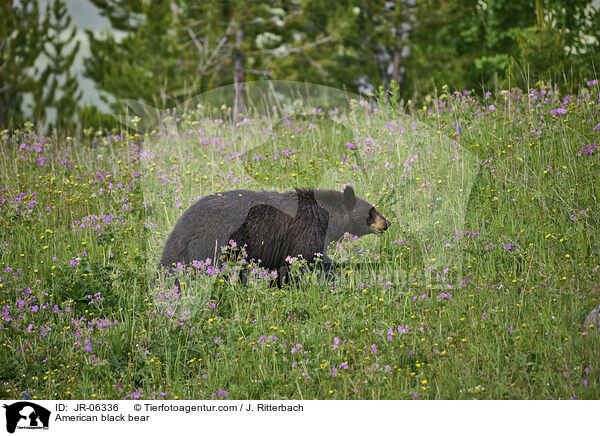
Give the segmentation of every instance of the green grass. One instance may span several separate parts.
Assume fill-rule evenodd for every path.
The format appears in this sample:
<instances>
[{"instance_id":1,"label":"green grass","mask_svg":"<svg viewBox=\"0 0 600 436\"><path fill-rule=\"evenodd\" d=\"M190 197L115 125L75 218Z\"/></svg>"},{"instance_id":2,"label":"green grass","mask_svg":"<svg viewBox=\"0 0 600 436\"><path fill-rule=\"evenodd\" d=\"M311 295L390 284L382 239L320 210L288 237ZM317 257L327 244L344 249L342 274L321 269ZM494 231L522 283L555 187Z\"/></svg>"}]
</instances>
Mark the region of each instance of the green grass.
<instances>
[{"instance_id":1,"label":"green grass","mask_svg":"<svg viewBox=\"0 0 600 436\"><path fill-rule=\"evenodd\" d=\"M0 307L0 360L1 398L69 399L176 398L285 399L600 399L599 336L583 331L583 319L600 301L600 207L600 150L578 154L600 138L599 85L590 83L574 96L559 95L549 89L523 92L512 90L485 97L441 92L422 107L406 107L407 113L381 101L368 115L356 108L345 118L296 118L288 124L255 117L240 127L203 118L201 111L189 113L174 137L158 131L116 138L102 136L96 149L90 140L38 136L30 124L24 131L0 134ZM231 277L238 265L230 262L220 274L198 274L175 293L172 279L155 279L156 266L167 235L192 199L219 191L242 188L287 190L296 185L337 189L349 183L394 223L385 235L345 240L330 247L332 257L345 265L336 281L326 284L316 273L304 275L297 285L274 289L269 278L254 275L246 287Z\"/></svg>"}]
</instances>

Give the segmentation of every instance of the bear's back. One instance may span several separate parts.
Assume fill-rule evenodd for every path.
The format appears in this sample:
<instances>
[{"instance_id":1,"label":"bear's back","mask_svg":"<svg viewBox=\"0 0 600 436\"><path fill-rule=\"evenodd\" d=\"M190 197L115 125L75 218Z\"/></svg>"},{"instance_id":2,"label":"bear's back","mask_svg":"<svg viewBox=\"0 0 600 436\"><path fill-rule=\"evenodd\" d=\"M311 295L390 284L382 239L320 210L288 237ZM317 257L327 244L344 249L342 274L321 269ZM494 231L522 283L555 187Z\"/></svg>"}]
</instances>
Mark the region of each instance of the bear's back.
<instances>
[{"instance_id":1,"label":"bear's back","mask_svg":"<svg viewBox=\"0 0 600 436\"><path fill-rule=\"evenodd\" d=\"M280 208L265 204L259 204L250 208L244 221L237 230L232 233L231 239L239 245L244 246L249 260L260 261L261 265L267 269L276 270L285 265L286 257L301 257L311 262L317 252L323 254L325 250L325 239L329 216L328 212L317 204L312 190L297 190L294 201L298 204L296 210L286 212Z\"/></svg>"},{"instance_id":2,"label":"bear's back","mask_svg":"<svg viewBox=\"0 0 600 436\"><path fill-rule=\"evenodd\" d=\"M214 260L218 259L222 246L227 245L232 234L241 227L246 220L251 209L257 206L269 206L291 216L296 216L298 203L296 195L293 191L283 193L264 191L235 190L211 195L196 201L179 219L168 239L160 262L162 266L169 266L179 262L187 264L194 260L204 261L208 259Z\"/></svg>"}]
</instances>

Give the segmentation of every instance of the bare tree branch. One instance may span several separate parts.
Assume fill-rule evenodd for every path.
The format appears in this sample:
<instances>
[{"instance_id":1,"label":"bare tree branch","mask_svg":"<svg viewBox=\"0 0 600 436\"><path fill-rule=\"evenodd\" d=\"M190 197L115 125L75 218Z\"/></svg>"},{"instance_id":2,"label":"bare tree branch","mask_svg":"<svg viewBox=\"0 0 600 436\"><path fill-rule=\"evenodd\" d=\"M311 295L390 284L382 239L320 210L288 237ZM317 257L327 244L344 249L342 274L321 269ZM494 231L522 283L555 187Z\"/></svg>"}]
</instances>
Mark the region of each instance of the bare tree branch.
<instances>
[{"instance_id":1,"label":"bare tree branch","mask_svg":"<svg viewBox=\"0 0 600 436\"><path fill-rule=\"evenodd\" d=\"M6 43L7 39L8 38L4 38L0 43L0 52L2 52ZM8 59L4 64L0 65L0 70L4 69L8 63Z\"/></svg>"},{"instance_id":2,"label":"bare tree branch","mask_svg":"<svg viewBox=\"0 0 600 436\"><path fill-rule=\"evenodd\" d=\"M203 47L199 41L191 28L189 28L188 32L194 44L198 49L203 60L203 63L199 66L199 74L206 74L215 59L216 58L227 41L226 37L221 38L217 43L216 47L212 51L208 57L206 54L204 54L208 52L208 39L205 39L205 46Z\"/></svg>"},{"instance_id":3,"label":"bare tree branch","mask_svg":"<svg viewBox=\"0 0 600 436\"><path fill-rule=\"evenodd\" d=\"M333 34L321 39L305 45L301 47L297 47L284 49L280 48L274 49L268 49L246 52L247 55L262 54L281 54L300 53L307 49L320 45L329 41L335 36L335 32Z\"/></svg>"},{"instance_id":4,"label":"bare tree branch","mask_svg":"<svg viewBox=\"0 0 600 436\"><path fill-rule=\"evenodd\" d=\"M193 42L196 46L201 54L202 54L204 49L200 43L197 39L192 29L190 28L188 28L188 32Z\"/></svg>"},{"instance_id":5,"label":"bare tree branch","mask_svg":"<svg viewBox=\"0 0 600 436\"><path fill-rule=\"evenodd\" d=\"M246 68L245 67L244 72L249 73L271 77L271 72L270 72L266 70L248 69Z\"/></svg>"},{"instance_id":6,"label":"bare tree branch","mask_svg":"<svg viewBox=\"0 0 600 436\"><path fill-rule=\"evenodd\" d=\"M315 67L321 75L323 77L330 77L331 75L324 69L322 65L314 60L309 56L306 54L304 54L305 58L309 61L309 63Z\"/></svg>"}]
</instances>

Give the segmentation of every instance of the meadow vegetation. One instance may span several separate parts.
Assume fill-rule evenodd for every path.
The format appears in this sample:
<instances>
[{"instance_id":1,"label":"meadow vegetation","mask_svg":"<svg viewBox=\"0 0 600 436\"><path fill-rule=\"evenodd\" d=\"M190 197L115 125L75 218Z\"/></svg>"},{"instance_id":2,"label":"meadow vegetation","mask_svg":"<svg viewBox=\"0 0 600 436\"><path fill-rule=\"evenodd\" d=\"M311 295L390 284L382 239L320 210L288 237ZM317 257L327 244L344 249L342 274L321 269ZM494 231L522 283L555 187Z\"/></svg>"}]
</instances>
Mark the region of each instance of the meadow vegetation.
<instances>
[{"instance_id":1,"label":"meadow vegetation","mask_svg":"<svg viewBox=\"0 0 600 436\"><path fill-rule=\"evenodd\" d=\"M200 106L183 117L176 132L158 128L146 131L100 132L93 139L40 134L32 123L20 131L0 133L0 398L29 399L472 399L596 399L600 397L600 341L595 326L583 326L586 314L600 303L600 188L600 85L590 79L573 95L562 94L549 84L523 90L516 88L478 95L441 89L416 104L400 105L393 91L380 93L367 109L355 105L342 117L325 109L320 116L273 120L249 115L238 122L207 115ZM246 261L181 265L182 290L175 289L173 277L156 276L158 260L168 234L187 206L204 195L235 189L288 189L305 186L342 190L348 183L394 223L385 234L355 239L350 235L329 249L333 258L344 266L336 280L326 283L318 273L304 273L293 286L273 287L270 273ZM236 278L240 268L249 268L249 283L243 287ZM293 269L300 270L301 259L290 259Z\"/></svg>"}]
</instances>

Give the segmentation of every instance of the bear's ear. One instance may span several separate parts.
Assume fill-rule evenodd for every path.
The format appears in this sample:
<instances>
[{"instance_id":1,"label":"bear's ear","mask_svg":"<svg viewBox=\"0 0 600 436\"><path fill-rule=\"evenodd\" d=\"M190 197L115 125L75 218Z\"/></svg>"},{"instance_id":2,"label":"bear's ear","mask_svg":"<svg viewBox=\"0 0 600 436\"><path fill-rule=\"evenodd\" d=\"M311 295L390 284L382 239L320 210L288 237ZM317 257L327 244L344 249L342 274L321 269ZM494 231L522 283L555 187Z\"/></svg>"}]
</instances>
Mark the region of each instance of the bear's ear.
<instances>
[{"instance_id":1,"label":"bear's ear","mask_svg":"<svg viewBox=\"0 0 600 436\"><path fill-rule=\"evenodd\" d=\"M349 210L351 210L354 208L356 201L355 193L353 187L351 186L347 186L344 191L343 194L343 203L345 207Z\"/></svg>"}]
</instances>

